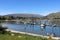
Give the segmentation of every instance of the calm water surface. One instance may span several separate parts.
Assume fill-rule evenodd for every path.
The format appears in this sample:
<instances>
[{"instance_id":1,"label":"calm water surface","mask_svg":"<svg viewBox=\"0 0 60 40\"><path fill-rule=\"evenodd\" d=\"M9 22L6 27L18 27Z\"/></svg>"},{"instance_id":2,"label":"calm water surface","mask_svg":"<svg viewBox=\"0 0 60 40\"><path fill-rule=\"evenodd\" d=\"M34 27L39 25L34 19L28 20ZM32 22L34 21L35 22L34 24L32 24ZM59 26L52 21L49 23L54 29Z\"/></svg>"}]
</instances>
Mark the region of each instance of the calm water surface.
<instances>
[{"instance_id":1,"label":"calm water surface","mask_svg":"<svg viewBox=\"0 0 60 40\"><path fill-rule=\"evenodd\" d=\"M3 26L8 27L8 29L10 29L23 32L31 33L43 35L47 35L47 32L49 34L53 33L51 34L55 34L55 37L60 37L60 27L54 27L54 28L51 26L46 26L46 28L42 29L41 29L40 25L33 25L25 24L21 24L17 25L19 24L6 23L2 23Z\"/></svg>"}]
</instances>

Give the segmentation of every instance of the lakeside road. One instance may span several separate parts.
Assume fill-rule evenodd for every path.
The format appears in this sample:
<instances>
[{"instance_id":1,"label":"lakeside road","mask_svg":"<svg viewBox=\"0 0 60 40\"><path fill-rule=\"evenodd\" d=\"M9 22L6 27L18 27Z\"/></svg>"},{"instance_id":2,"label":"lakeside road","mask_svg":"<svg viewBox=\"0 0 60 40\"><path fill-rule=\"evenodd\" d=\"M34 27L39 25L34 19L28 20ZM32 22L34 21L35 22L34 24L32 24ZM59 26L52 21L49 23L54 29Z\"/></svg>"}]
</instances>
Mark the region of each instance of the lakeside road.
<instances>
[{"instance_id":1,"label":"lakeside road","mask_svg":"<svg viewBox=\"0 0 60 40\"><path fill-rule=\"evenodd\" d=\"M8 31L16 33L27 34L27 35L38 36L46 38L49 38L49 36L45 36L36 34L24 32L17 31L9 29L5 30ZM52 39L54 39L59 40L60 38L60 37L52 37Z\"/></svg>"}]
</instances>

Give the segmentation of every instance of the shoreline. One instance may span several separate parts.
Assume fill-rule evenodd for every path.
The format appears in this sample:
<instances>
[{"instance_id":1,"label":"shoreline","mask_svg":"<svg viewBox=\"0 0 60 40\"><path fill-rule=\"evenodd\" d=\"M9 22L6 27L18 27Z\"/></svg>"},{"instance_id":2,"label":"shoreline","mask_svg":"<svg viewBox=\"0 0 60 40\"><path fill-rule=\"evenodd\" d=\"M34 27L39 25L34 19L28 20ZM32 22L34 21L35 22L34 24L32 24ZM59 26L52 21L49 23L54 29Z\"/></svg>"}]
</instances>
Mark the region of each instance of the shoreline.
<instances>
[{"instance_id":1,"label":"shoreline","mask_svg":"<svg viewBox=\"0 0 60 40\"><path fill-rule=\"evenodd\" d=\"M17 31L9 29L5 30L8 31L16 33L27 34L27 35L38 36L46 38L49 38L49 36L45 36L37 34L30 33L24 32ZM52 37L52 39L58 39L56 40L60 39L60 37Z\"/></svg>"}]
</instances>

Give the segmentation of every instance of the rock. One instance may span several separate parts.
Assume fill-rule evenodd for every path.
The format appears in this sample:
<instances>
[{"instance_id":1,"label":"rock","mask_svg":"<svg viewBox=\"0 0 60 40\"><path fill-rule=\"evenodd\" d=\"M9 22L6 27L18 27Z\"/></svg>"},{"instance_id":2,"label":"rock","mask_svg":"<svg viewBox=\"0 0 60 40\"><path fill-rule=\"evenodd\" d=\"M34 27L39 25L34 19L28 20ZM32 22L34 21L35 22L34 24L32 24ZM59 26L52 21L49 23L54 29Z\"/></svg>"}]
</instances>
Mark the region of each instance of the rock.
<instances>
[{"instance_id":1,"label":"rock","mask_svg":"<svg viewBox=\"0 0 60 40\"><path fill-rule=\"evenodd\" d=\"M11 34L11 36L14 36L16 34Z\"/></svg>"},{"instance_id":2,"label":"rock","mask_svg":"<svg viewBox=\"0 0 60 40\"><path fill-rule=\"evenodd\" d=\"M20 38L22 36L17 36Z\"/></svg>"}]
</instances>

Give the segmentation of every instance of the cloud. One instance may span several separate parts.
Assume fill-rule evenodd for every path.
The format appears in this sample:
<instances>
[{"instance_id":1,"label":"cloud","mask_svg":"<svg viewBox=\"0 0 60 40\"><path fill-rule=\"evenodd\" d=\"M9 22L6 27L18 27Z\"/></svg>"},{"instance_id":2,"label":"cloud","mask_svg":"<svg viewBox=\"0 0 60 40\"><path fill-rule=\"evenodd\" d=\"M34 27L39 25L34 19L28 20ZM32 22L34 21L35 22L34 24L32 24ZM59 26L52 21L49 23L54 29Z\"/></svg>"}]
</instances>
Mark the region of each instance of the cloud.
<instances>
[{"instance_id":1,"label":"cloud","mask_svg":"<svg viewBox=\"0 0 60 40\"><path fill-rule=\"evenodd\" d=\"M2 10L1 12L0 10L0 15L5 15L13 13L6 10Z\"/></svg>"}]
</instances>

